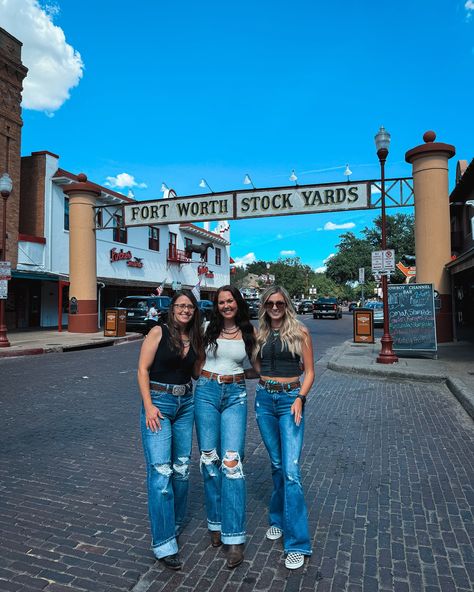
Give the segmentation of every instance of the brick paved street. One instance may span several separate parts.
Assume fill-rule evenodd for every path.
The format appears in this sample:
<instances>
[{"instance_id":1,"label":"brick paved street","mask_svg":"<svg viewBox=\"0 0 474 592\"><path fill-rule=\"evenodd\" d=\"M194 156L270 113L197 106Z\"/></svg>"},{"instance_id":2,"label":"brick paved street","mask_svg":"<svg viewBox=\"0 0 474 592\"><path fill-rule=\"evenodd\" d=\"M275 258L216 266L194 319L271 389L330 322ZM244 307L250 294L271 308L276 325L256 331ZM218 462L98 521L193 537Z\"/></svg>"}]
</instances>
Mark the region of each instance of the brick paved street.
<instances>
[{"instance_id":1,"label":"brick paved street","mask_svg":"<svg viewBox=\"0 0 474 592\"><path fill-rule=\"evenodd\" d=\"M302 467L315 553L305 567L294 574L283 568L281 543L264 540L267 501L271 490L269 463L251 412L249 416L246 468L248 491L248 539L245 562L233 571L226 570L223 552L209 547L204 517L202 488L194 449L188 525L180 541L184 567L181 572L170 572L154 561L150 551L142 452L138 434L138 399L134 371L139 344L110 348L0 362L2 415L0 439L0 592L40 590L51 592L132 590L136 592L181 591L217 592L281 590L353 591L469 591L474 585L473 461L474 424L444 386L373 379L337 374L318 367L318 377L306 415L306 439Z\"/></svg>"}]
</instances>

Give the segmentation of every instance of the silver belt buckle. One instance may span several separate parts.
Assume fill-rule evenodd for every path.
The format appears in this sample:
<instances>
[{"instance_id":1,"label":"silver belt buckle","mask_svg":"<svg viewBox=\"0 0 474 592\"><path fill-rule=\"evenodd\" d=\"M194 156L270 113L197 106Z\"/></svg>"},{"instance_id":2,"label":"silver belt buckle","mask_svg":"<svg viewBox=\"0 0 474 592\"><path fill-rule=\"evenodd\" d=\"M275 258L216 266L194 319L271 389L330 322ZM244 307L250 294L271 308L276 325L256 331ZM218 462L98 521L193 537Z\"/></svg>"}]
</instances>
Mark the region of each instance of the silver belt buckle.
<instances>
[{"instance_id":1,"label":"silver belt buckle","mask_svg":"<svg viewBox=\"0 0 474 592\"><path fill-rule=\"evenodd\" d=\"M221 375L217 375L217 376L216 380L218 384L222 384Z\"/></svg>"},{"instance_id":2,"label":"silver belt buckle","mask_svg":"<svg viewBox=\"0 0 474 592\"><path fill-rule=\"evenodd\" d=\"M186 392L186 385L174 385L172 389L172 394L175 396L183 396Z\"/></svg>"}]
</instances>

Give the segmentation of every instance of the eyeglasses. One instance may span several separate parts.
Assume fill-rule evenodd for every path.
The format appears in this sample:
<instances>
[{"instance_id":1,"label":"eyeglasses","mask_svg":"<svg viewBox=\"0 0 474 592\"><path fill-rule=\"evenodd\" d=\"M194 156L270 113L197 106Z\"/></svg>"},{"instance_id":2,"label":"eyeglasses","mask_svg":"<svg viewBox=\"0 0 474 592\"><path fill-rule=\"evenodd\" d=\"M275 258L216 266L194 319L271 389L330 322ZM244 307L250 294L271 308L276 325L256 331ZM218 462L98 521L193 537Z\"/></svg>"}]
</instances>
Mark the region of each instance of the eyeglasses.
<instances>
[{"instance_id":1,"label":"eyeglasses","mask_svg":"<svg viewBox=\"0 0 474 592\"><path fill-rule=\"evenodd\" d=\"M285 301L266 301L264 305L267 310L271 310L275 307L280 311L284 309L286 305Z\"/></svg>"},{"instance_id":2,"label":"eyeglasses","mask_svg":"<svg viewBox=\"0 0 474 592\"><path fill-rule=\"evenodd\" d=\"M193 311L195 310L195 306L191 304L184 304L180 303L178 304L174 304L174 307L178 309L180 311L188 310L189 311Z\"/></svg>"}]
</instances>

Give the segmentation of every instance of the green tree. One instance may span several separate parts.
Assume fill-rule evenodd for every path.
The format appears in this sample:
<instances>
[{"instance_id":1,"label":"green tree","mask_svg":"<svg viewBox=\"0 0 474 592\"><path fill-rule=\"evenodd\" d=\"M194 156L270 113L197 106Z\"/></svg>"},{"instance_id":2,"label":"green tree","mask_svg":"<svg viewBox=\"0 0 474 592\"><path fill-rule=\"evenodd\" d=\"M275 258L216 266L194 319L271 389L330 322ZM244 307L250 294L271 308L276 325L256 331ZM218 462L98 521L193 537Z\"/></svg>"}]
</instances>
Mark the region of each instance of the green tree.
<instances>
[{"instance_id":1,"label":"green tree","mask_svg":"<svg viewBox=\"0 0 474 592\"><path fill-rule=\"evenodd\" d=\"M371 268L371 246L367 239L362 239L355 236L353 232L348 232L341 235L339 244L337 245L338 251L327 263L327 269L326 273L328 277L338 284L345 284L348 282L353 282L358 280L358 269L364 266L367 276Z\"/></svg>"}]
</instances>

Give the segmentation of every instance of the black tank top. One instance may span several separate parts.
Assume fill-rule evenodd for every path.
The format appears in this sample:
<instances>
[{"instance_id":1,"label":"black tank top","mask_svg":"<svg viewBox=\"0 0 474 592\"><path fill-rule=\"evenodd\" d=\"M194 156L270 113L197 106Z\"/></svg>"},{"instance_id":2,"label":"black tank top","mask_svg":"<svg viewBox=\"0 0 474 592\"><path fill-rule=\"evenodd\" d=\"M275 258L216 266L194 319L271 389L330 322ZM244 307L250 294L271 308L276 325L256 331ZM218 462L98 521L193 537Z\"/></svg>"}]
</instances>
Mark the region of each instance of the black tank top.
<instances>
[{"instance_id":1,"label":"black tank top","mask_svg":"<svg viewBox=\"0 0 474 592\"><path fill-rule=\"evenodd\" d=\"M292 355L285 346L282 350L282 344L279 335L271 334L261 350L261 365L260 372L262 376L279 377L292 377L299 376L302 372L302 366L299 354Z\"/></svg>"},{"instance_id":2,"label":"black tank top","mask_svg":"<svg viewBox=\"0 0 474 592\"><path fill-rule=\"evenodd\" d=\"M170 336L169 330L166 325L162 325L162 337L149 372L150 381L152 381L169 384L185 384L191 381L194 364L197 358L195 351L190 347L185 357L183 359L179 353L171 349Z\"/></svg>"}]
</instances>

